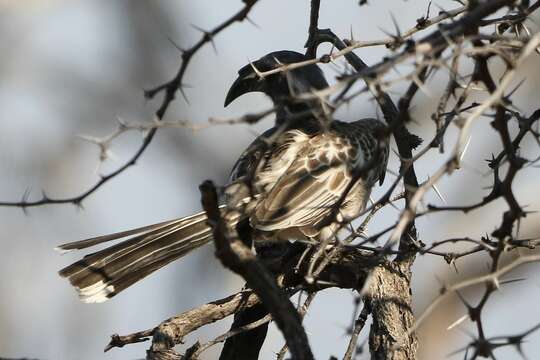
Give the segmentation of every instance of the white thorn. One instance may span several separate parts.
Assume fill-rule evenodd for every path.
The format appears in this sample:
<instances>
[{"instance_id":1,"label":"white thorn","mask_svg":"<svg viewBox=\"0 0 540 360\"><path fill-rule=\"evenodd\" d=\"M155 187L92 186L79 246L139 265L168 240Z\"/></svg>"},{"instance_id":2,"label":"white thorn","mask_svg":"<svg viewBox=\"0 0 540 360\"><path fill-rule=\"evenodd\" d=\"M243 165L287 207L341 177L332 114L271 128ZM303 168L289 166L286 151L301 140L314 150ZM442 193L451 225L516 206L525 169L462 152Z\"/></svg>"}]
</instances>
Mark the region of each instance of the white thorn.
<instances>
[{"instance_id":1,"label":"white thorn","mask_svg":"<svg viewBox=\"0 0 540 360\"><path fill-rule=\"evenodd\" d=\"M264 75L260 72L249 58L248 57L248 61L250 65L259 79L263 79L264 77Z\"/></svg>"},{"instance_id":2,"label":"white thorn","mask_svg":"<svg viewBox=\"0 0 540 360\"><path fill-rule=\"evenodd\" d=\"M433 184L432 187L440 199L444 204L447 204L447 202L440 191L439 190L437 186L435 185L437 184Z\"/></svg>"},{"instance_id":3,"label":"white thorn","mask_svg":"<svg viewBox=\"0 0 540 360\"><path fill-rule=\"evenodd\" d=\"M460 155L459 159L460 163L463 159L466 152L467 151L471 141L472 137L469 137L463 149L463 150Z\"/></svg>"},{"instance_id":4,"label":"white thorn","mask_svg":"<svg viewBox=\"0 0 540 360\"><path fill-rule=\"evenodd\" d=\"M467 314L465 315L464 315L448 326L446 330L451 330L462 323L466 320L469 319L469 315Z\"/></svg>"}]
</instances>

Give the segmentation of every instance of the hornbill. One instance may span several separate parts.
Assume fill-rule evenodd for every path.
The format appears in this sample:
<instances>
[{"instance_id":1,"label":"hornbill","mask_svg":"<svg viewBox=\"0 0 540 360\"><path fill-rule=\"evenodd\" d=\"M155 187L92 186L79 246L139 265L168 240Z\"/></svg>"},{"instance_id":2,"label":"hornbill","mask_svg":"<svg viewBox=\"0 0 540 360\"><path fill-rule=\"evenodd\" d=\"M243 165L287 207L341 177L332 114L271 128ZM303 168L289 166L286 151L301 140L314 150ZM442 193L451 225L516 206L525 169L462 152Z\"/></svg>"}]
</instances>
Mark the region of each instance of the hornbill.
<instances>
[{"instance_id":1,"label":"hornbill","mask_svg":"<svg viewBox=\"0 0 540 360\"><path fill-rule=\"evenodd\" d=\"M256 91L262 92L271 98L276 109L276 124L257 138L239 158L232 170L229 185L225 186L225 205L220 206L225 214L227 208L242 206L242 211L231 212L238 215L225 218L231 226L242 220L247 220L254 231L254 238L279 240L328 240L347 222L359 216L364 209L372 187L378 181L383 182L388 156L388 143L383 123L375 119L364 119L349 123L337 120L325 121L321 109L321 99L314 96L296 96L327 88L328 84L320 68L313 64L261 77L261 73L283 65L308 60L303 54L291 51L277 51L269 54L239 70L239 75L226 96L225 106L243 94ZM103 302L167 264L212 241L212 230L207 224L205 213L201 213L135 229L65 244L58 246L59 251L79 250L102 243L125 238L126 240L88 255L61 270L58 274L67 278L76 289L82 302Z\"/></svg>"}]
</instances>

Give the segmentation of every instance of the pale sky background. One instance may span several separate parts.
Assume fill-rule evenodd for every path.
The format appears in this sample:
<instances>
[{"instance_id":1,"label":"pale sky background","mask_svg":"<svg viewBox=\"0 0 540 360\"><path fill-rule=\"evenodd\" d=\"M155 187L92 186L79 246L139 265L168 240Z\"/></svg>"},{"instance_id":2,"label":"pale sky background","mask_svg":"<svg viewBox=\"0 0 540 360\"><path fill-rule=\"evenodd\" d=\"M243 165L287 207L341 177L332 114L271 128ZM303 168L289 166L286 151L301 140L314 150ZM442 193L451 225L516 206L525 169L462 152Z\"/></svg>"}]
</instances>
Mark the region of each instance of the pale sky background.
<instances>
[{"instance_id":1,"label":"pale sky background","mask_svg":"<svg viewBox=\"0 0 540 360\"><path fill-rule=\"evenodd\" d=\"M201 36L190 24L209 30L242 7L241 1L86 1L0 1L0 200L19 200L26 188L32 188L32 199L39 197L42 188L52 197L75 196L96 182L99 172L106 173L122 164L140 144L141 134L128 133L113 143L114 158L100 167L97 146L81 141L76 135L106 136L115 130L117 116L127 121L149 121L159 101L145 102L141 91L173 77L179 65L179 54L168 38L187 48ZM83 203L83 210L67 204L28 209L26 216L21 209L0 207L1 244L0 261L0 356L46 359L142 359L150 343L136 344L102 353L112 333L124 334L149 328L173 315L240 290L244 282L221 267L213 255L211 245L159 271L108 302L101 304L81 304L71 286L57 275L57 270L79 258L82 254L59 255L52 250L58 244L187 215L200 209L197 185L207 178L223 183L236 157L258 132L271 125L269 120L256 126L217 127L195 133L183 128L160 131L137 165L104 186ZM243 97L224 110L224 97L240 66L271 51L286 49L303 51L309 16L309 1L261 0L250 16L259 28L248 23L236 24L216 37L217 54L209 45L196 55L186 74L188 105L180 96L171 106L166 118L203 122L210 117L230 117L267 108L270 102L258 93ZM393 31L391 13L404 31L426 12L426 0L379 2L360 7L352 0L322 1L320 27L330 27L341 37L348 37L352 29L356 39L369 40L384 37L384 31ZM492 297L485 311L486 332L490 337L521 332L540 322L538 265L529 265L507 278L527 277L526 281L510 284ZM317 359L327 359L331 354L341 358L349 340L344 331L351 321L353 298L351 290L329 290L318 295L304 323ZM478 122L462 171L442 181L440 188L450 204L473 203L484 195L491 178L480 175L488 170L484 160L499 149L499 141L485 119ZM473 256L457 262L458 273L439 258L420 256L415 264L413 284L415 313L420 314L438 293L440 282L455 281L486 271L487 257ZM421 329L421 359L440 359L469 341L470 321L451 331L444 330L467 311L454 297L443 303ZM505 204L500 202L468 215L432 215L418 221L419 238L426 243L454 236L480 236L497 226ZM519 90L514 103L528 114L538 106L540 57L531 56L520 77L528 80ZM433 128L428 116L446 78L442 74L427 85L434 98L422 94L414 100L415 132L428 135ZM524 170L514 185L520 201L529 205L528 210L540 210L537 169ZM349 120L378 115L376 105L365 97L339 112L340 119ZM229 320L206 327L186 338L186 346L215 337L228 328ZM424 180L446 156L432 153L417 164L420 181ZM263 348L261 359L272 359L284 341L274 327ZM522 224L522 236L540 236L539 216L531 213ZM381 211L371 228L372 232L396 221L396 210ZM539 333L531 335L523 348L530 359L540 358ZM385 48L369 48L357 52L367 63L373 63L387 52ZM497 351L498 359L521 359L511 348ZM531 140L524 145L524 155L539 152ZM220 346L204 354L204 359L216 359ZM331 83L337 66L324 67ZM479 291L464 292L469 300L476 302ZM456 2L438 1L438 5L456 7ZM434 194L427 195L430 202L441 203ZM395 157L389 167L398 169ZM366 341L366 327L360 341Z\"/></svg>"}]
</instances>

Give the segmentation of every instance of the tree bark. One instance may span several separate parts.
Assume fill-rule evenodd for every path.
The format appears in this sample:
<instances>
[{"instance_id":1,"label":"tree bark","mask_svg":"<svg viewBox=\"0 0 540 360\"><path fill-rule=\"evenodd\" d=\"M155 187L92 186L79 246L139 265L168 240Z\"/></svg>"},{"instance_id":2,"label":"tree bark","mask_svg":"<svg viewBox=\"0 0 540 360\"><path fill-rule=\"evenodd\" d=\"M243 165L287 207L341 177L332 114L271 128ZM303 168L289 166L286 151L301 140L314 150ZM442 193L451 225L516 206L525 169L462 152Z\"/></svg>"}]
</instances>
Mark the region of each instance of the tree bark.
<instances>
[{"instance_id":1,"label":"tree bark","mask_svg":"<svg viewBox=\"0 0 540 360\"><path fill-rule=\"evenodd\" d=\"M414 316L412 310L412 295L410 286L412 274L410 267L412 260L401 262L390 262L377 266L372 273L367 292L367 298L372 311L373 321L370 332L370 350L373 360L415 360L418 346L418 340L415 333L408 334L414 323Z\"/></svg>"}]
</instances>

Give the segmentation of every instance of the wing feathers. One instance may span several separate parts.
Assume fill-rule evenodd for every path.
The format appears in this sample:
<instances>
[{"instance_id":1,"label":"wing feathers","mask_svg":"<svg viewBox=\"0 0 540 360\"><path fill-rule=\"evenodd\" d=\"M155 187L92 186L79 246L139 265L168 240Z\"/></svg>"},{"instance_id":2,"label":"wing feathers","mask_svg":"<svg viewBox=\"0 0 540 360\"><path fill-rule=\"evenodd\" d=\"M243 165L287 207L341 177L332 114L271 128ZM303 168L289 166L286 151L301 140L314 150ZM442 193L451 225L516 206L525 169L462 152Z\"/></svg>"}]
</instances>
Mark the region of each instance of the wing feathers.
<instances>
[{"instance_id":1,"label":"wing feathers","mask_svg":"<svg viewBox=\"0 0 540 360\"><path fill-rule=\"evenodd\" d=\"M284 150L280 147L276 154L269 154L269 163L275 165L263 170L260 178L271 179L261 194L261 199L250 218L253 226L264 231L273 231L293 227L305 228L310 226L315 228L334 212L334 207L340 205L339 214L346 210L344 214L349 219L355 218L365 205L365 198L369 195L369 190L376 180L383 180L388 151L387 146L382 148L381 164L377 164L351 188L349 183L353 180L352 168L361 167L371 160L378 142L373 133L375 129L384 125L375 119L367 119L353 123L333 122L333 128L313 135L291 136L283 142ZM342 204L338 204L346 189L350 189Z\"/></svg>"},{"instance_id":2,"label":"wing feathers","mask_svg":"<svg viewBox=\"0 0 540 360\"><path fill-rule=\"evenodd\" d=\"M264 199L257 205L255 213L251 220L256 228L268 231L282 229L288 227L300 227L310 225L315 226L331 213L333 207L340 198L341 192L345 190L351 178L345 174L345 165L334 167L322 166L310 172L303 170L292 171L283 176Z\"/></svg>"}]
</instances>

